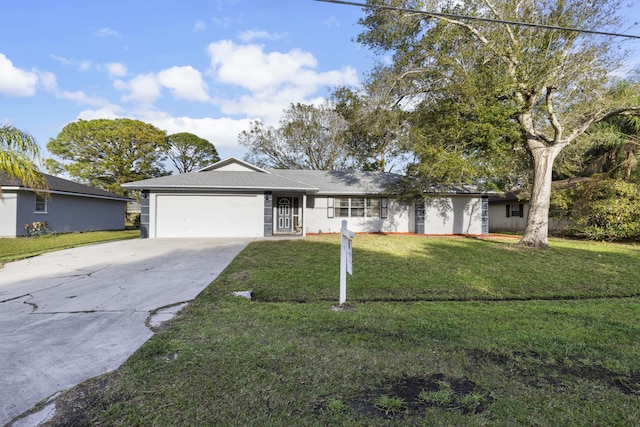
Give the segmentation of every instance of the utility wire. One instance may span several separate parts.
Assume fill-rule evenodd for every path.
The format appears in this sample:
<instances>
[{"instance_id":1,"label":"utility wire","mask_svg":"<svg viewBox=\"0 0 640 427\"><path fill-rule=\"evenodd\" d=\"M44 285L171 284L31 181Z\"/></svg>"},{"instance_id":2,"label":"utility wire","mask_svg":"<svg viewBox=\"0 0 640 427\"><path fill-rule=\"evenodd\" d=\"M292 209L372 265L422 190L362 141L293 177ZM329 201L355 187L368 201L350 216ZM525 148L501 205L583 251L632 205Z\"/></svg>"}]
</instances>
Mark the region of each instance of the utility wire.
<instances>
[{"instance_id":1,"label":"utility wire","mask_svg":"<svg viewBox=\"0 0 640 427\"><path fill-rule=\"evenodd\" d=\"M513 25L557 30L607 36L640 39L640 35L633 35L614 33L557 26L522 22L497 19L468 16L462 15L445 13L424 11L416 9L411 9L392 6L361 3L341 0L315 0L321 2L332 3L366 8L388 10L397 11L415 14L422 14L434 17L438 17L456 19L473 20L494 23L508 24Z\"/></svg>"}]
</instances>

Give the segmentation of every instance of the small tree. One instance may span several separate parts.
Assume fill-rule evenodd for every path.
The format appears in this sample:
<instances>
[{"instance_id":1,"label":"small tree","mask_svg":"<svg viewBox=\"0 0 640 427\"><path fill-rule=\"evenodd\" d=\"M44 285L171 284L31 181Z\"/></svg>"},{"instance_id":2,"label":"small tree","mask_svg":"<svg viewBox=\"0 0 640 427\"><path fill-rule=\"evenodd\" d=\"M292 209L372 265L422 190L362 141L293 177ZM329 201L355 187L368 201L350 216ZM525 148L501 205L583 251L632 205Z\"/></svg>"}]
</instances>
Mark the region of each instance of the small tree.
<instances>
[{"instance_id":1,"label":"small tree","mask_svg":"<svg viewBox=\"0 0 640 427\"><path fill-rule=\"evenodd\" d=\"M21 180L23 185L28 186L36 191L48 189L48 185L46 180L34 162L39 160L40 153L38 145L34 137L27 133L9 125L2 125L0 128L0 172ZM0 188L0 197L2 196L2 192Z\"/></svg>"},{"instance_id":2,"label":"small tree","mask_svg":"<svg viewBox=\"0 0 640 427\"><path fill-rule=\"evenodd\" d=\"M202 168L220 160L218 153L214 145L207 140L190 133L183 132L175 134L169 135L167 139L169 148L166 154L180 173L185 173Z\"/></svg>"}]
</instances>

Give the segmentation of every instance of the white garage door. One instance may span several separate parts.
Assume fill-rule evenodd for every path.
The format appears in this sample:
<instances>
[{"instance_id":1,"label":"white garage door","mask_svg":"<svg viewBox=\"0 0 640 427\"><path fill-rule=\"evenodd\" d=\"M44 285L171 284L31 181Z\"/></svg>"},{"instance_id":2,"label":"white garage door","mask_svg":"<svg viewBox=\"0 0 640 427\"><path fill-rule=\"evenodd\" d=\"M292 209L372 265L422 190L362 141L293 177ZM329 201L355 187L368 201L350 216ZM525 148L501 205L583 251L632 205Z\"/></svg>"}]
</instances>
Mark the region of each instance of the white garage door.
<instances>
[{"instance_id":1,"label":"white garage door","mask_svg":"<svg viewBox=\"0 0 640 427\"><path fill-rule=\"evenodd\" d=\"M264 209L257 209L258 198L254 195L157 195L155 212L156 224L156 237L258 237L258 224L262 223L262 218L258 218L259 213Z\"/></svg>"}]
</instances>

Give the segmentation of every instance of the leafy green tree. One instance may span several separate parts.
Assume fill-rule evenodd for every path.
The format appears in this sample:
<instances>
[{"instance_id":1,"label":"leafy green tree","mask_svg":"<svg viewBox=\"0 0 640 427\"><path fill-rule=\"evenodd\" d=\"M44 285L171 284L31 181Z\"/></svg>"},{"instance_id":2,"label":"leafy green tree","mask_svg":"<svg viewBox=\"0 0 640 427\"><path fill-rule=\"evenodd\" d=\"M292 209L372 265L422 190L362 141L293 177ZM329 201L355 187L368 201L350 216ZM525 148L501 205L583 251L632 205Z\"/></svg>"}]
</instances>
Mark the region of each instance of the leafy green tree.
<instances>
[{"instance_id":1,"label":"leafy green tree","mask_svg":"<svg viewBox=\"0 0 640 427\"><path fill-rule=\"evenodd\" d=\"M638 180L637 172L638 168L637 156L640 151L640 117L614 117L598 124L588 136L591 143L585 154L586 170L587 174L604 173L610 177L622 179L627 181Z\"/></svg>"},{"instance_id":2,"label":"leafy green tree","mask_svg":"<svg viewBox=\"0 0 640 427\"><path fill-rule=\"evenodd\" d=\"M180 173L190 172L204 167L220 160L218 153L214 145L207 140L190 133L183 132L175 134L169 135L167 139L169 148L166 154Z\"/></svg>"},{"instance_id":3,"label":"leafy green tree","mask_svg":"<svg viewBox=\"0 0 640 427\"><path fill-rule=\"evenodd\" d=\"M595 36L573 31L458 18L463 15L503 21L535 23L559 27L589 30L612 30L620 28L619 11L624 2L617 0L526 0L515 2L508 0L487 1L463 0L447 3L444 10L439 8L443 3L436 0L387 0L383 2L370 0L370 3L416 10L450 12L448 16L409 12L401 9L371 8L361 22L365 28L358 38L360 42L380 53L393 55L391 65L382 66L389 90L399 99L404 99L423 110L434 109L448 101L459 111L459 104L466 103L476 118L477 130L491 117L504 122L505 130L495 129L502 138L480 138L480 147L463 132L455 142L457 150L454 160L465 162L472 153L480 162L486 149L512 155L511 135L515 129L505 119L514 120L519 138L518 148L529 156L531 187L530 208L526 230L519 245L530 247L548 247L548 218L554 160L564 148L575 143L593 125L614 116L639 114L637 90L610 91L612 70L619 69L624 52L617 51L613 37ZM435 146L442 155L452 151ZM433 133L423 133L427 144ZM498 156L490 155L487 160L495 160Z\"/></svg>"},{"instance_id":4,"label":"leafy green tree","mask_svg":"<svg viewBox=\"0 0 640 427\"><path fill-rule=\"evenodd\" d=\"M52 138L47 145L48 150L63 162L53 159L47 163L47 167L54 170L62 169L75 178L92 186L120 194L128 194L120 185L124 183L168 174L163 167L164 154L168 149L167 134L148 123L130 119L98 119L88 121L80 120L66 125L56 138Z\"/></svg>"},{"instance_id":5,"label":"leafy green tree","mask_svg":"<svg viewBox=\"0 0 640 427\"><path fill-rule=\"evenodd\" d=\"M347 127L345 131L345 143L359 168L367 170L391 171L397 166L396 162L403 162L409 143L409 123L407 119L408 113L403 110L389 97L384 89L376 86L379 80L373 80L367 89L362 92L346 87L339 87L335 89L332 95L336 111L347 121Z\"/></svg>"},{"instance_id":6,"label":"leafy green tree","mask_svg":"<svg viewBox=\"0 0 640 427\"><path fill-rule=\"evenodd\" d=\"M609 241L624 240L640 240L640 186L632 182L627 182L621 179L612 179L601 176L596 178L584 181L575 186L554 191L552 197L552 210L554 217L566 224L566 230L570 235L593 240L605 240Z\"/></svg>"},{"instance_id":7,"label":"leafy green tree","mask_svg":"<svg viewBox=\"0 0 640 427\"><path fill-rule=\"evenodd\" d=\"M345 120L332 108L327 105L318 107L310 105L298 104L292 104L284 113L278 128L267 126L258 121L254 122L249 131L243 131L239 136L240 144L250 149L244 159L262 167L293 169L324 170L337 170L350 168L352 161L344 140L344 132L347 126Z\"/></svg>"},{"instance_id":8,"label":"leafy green tree","mask_svg":"<svg viewBox=\"0 0 640 427\"><path fill-rule=\"evenodd\" d=\"M39 171L35 161L39 160L40 152L38 145L33 136L10 125L2 125L0 128L0 172L21 180L23 184L37 191L47 189L48 185L45 178ZM0 198L3 192L0 189Z\"/></svg>"}]
</instances>

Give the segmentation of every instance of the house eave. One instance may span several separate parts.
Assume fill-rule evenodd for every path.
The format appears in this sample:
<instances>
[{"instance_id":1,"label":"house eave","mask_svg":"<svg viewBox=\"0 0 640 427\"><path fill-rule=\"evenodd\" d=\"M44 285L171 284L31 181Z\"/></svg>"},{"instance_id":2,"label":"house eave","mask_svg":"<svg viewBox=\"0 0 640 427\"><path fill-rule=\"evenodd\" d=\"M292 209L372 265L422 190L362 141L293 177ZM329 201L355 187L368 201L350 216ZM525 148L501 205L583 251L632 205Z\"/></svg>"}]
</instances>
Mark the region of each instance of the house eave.
<instances>
[{"instance_id":1,"label":"house eave","mask_svg":"<svg viewBox=\"0 0 640 427\"><path fill-rule=\"evenodd\" d=\"M302 193L311 192L315 193L319 190L316 188L284 187L267 187L245 186L213 186L191 185L165 185L143 186L138 186L123 184L122 187L129 189L155 191L179 191L183 190L196 191L220 191L224 192L233 191L260 192L271 192L275 191L290 192L298 192Z\"/></svg>"},{"instance_id":2,"label":"house eave","mask_svg":"<svg viewBox=\"0 0 640 427\"><path fill-rule=\"evenodd\" d=\"M71 192L56 190L39 190L40 193L49 194L53 194L88 198L101 199L119 201L127 202L136 200L131 198L125 197L115 197L102 195L98 195L82 193ZM32 188L19 186L2 186L2 191L22 191L36 193Z\"/></svg>"}]
</instances>

